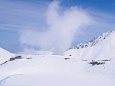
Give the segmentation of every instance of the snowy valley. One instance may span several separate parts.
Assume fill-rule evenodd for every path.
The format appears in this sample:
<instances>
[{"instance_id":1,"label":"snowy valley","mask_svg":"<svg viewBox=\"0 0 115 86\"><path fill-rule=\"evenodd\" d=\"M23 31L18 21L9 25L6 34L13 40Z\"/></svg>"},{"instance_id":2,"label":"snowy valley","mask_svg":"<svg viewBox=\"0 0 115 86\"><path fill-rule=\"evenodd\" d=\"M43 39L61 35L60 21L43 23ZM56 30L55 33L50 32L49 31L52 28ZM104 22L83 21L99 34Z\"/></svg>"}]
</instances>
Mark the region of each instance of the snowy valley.
<instances>
[{"instance_id":1,"label":"snowy valley","mask_svg":"<svg viewBox=\"0 0 115 86\"><path fill-rule=\"evenodd\" d=\"M84 44L80 44L68 50L63 54L65 55L53 55L51 51L39 51L33 54L22 53L18 54L13 54L1 48L0 49L0 86L4 85L7 86L114 86L115 84L115 37L115 31L109 31L111 32L104 33L101 35L95 38L89 42Z\"/></svg>"}]
</instances>

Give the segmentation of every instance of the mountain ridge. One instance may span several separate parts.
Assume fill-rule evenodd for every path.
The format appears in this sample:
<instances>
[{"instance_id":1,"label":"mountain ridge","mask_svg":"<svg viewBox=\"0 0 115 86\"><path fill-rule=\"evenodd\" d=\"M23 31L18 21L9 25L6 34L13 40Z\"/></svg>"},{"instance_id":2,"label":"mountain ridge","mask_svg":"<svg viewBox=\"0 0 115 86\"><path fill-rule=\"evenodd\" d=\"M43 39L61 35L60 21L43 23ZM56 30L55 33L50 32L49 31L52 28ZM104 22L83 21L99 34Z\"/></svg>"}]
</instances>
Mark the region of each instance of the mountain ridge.
<instances>
[{"instance_id":1,"label":"mountain ridge","mask_svg":"<svg viewBox=\"0 0 115 86\"><path fill-rule=\"evenodd\" d=\"M93 60L97 59L100 60L98 59L103 60L108 59L109 60L115 57L115 53L112 51L115 51L115 31L113 31L111 32L103 33L103 35L98 37L93 41L91 41L92 44L88 47L78 48L80 49L75 48L69 49L71 50L66 51L65 55L68 56L70 55L74 58L78 59Z\"/></svg>"},{"instance_id":2,"label":"mountain ridge","mask_svg":"<svg viewBox=\"0 0 115 86\"><path fill-rule=\"evenodd\" d=\"M109 31L107 32L102 34L94 37L93 39L86 43L81 43L76 46L74 46L71 48L69 49L77 49L89 47L95 46L98 42L102 41L108 37L110 35L115 32L115 31Z\"/></svg>"}]
</instances>

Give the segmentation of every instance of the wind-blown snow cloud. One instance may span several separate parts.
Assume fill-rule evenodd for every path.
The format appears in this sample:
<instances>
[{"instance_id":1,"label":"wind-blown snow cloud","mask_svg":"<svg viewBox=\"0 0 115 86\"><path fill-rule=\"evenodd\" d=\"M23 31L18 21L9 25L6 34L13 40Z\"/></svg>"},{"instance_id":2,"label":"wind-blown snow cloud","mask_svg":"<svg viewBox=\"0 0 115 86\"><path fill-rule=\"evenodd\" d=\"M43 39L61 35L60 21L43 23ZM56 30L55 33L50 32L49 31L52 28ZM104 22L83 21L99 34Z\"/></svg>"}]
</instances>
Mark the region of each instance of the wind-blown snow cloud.
<instances>
[{"instance_id":1,"label":"wind-blown snow cloud","mask_svg":"<svg viewBox=\"0 0 115 86\"><path fill-rule=\"evenodd\" d=\"M48 49L52 48L54 52L54 54L61 54L70 47L72 42L73 42L74 38L74 35L79 33L80 30L86 26L90 24L91 20L90 16L82 9L78 7L77 6L66 9L63 10L60 5L59 2L55 1L53 1L53 2L49 4L46 14L47 31L42 31L42 32L31 28L29 29L24 29L21 31L20 40L22 44L28 45L34 47L38 47L42 49ZM44 25L46 25L45 23Z\"/></svg>"}]
</instances>

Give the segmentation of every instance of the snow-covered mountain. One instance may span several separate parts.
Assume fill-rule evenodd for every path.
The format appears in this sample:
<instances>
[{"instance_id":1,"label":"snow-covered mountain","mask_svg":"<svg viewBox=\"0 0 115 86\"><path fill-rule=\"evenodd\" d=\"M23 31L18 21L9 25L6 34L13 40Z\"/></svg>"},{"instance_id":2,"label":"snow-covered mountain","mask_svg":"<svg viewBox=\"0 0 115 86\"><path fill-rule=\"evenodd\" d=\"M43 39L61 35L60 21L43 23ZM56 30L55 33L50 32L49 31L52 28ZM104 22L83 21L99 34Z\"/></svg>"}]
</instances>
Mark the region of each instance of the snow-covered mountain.
<instances>
[{"instance_id":1,"label":"snow-covered mountain","mask_svg":"<svg viewBox=\"0 0 115 86\"><path fill-rule=\"evenodd\" d=\"M91 47L95 45L99 42L104 40L105 39L110 35L115 32L115 31L111 31L107 32L93 38L93 39L86 43L81 43L76 46L74 46L71 48L69 49L78 49L82 48Z\"/></svg>"},{"instance_id":2,"label":"snow-covered mountain","mask_svg":"<svg viewBox=\"0 0 115 86\"><path fill-rule=\"evenodd\" d=\"M0 64L1 64L6 61L10 59L8 58L14 57L16 55L14 54L13 54L4 49L0 48Z\"/></svg>"},{"instance_id":3,"label":"snow-covered mountain","mask_svg":"<svg viewBox=\"0 0 115 86\"><path fill-rule=\"evenodd\" d=\"M103 34L99 36L94 38L94 39L87 43L81 44L80 44L76 47L67 51L65 55L67 56L71 55L71 56L76 58L77 59L92 60L92 59L95 60L100 60L107 59L109 60L115 57L115 52L114 54L115 48L115 31L109 31L111 32L103 33Z\"/></svg>"},{"instance_id":4,"label":"snow-covered mountain","mask_svg":"<svg viewBox=\"0 0 115 86\"><path fill-rule=\"evenodd\" d=\"M15 86L19 85L39 86L93 86L114 86L115 84L115 59L114 60L115 56L115 31L111 31L113 32L109 32L105 33L89 42L86 44L80 44L83 45L88 45L87 47L79 48L80 49L74 48L69 50L64 53L66 54L62 56L58 55L52 55L46 52L42 51L40 51L40 54L36 54L32 55L24 53L19 56L15 55L16 57L12 56L15 54L12 54L5 50L1 49L0 52L3 51L4 51L4 55L1 59L2 59L1 63L5 63L0 66L0 85L11 85ZM0 53L0 57L1 57L1 53ZM3 59L6 58L8 59Z\"/></svg>"}]
</instances>

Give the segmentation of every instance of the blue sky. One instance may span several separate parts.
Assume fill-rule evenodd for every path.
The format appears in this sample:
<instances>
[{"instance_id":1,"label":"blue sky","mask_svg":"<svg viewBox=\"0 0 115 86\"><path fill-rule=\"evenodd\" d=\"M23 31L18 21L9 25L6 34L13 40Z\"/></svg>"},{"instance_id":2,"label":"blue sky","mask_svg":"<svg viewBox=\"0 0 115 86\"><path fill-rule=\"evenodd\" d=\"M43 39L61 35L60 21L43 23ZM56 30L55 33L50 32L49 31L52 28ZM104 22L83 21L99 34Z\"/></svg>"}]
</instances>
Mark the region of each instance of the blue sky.
<instances>
[{"instance_id":1,"label":"blue sky","mask_svg":"<svg viewBox=\"0 0 115 86\"><path fill-rule=\"evenodd\" d=\"M49 3L50 3L54 0L0 0L0 47L1 47L11 52L17 52L21 51L23 47L20 42L19 38L21 29L26 29L31 28L38 29L39 26L39 31L43 31L47 30L43 28L47 28L45 20L45 13L47 9ZM88 27L88 29L84 29L83 35L82 33L74 39L72 46L76 45L79 43L83 42L83 43L88 41L92 39L93 37L98 35L104 32L110 31L111 30L115 30L115 1L113 0L59 0L63 9L66 9L72 6L76 6L80 7L89 13L89 15L91 15L95 21L99 21L99 22L95 24Z\"/></svg>"}]
</instances>

